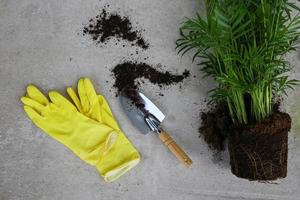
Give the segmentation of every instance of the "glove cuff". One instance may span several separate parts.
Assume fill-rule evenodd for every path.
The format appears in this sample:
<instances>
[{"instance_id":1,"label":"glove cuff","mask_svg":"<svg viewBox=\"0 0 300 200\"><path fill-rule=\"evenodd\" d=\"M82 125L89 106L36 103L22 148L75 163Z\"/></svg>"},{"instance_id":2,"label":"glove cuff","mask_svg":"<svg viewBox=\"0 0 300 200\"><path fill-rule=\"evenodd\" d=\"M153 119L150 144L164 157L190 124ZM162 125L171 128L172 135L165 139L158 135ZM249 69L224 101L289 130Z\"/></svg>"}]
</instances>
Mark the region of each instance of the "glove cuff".
<instances>
[{"instance_id":1,"label":"glove cuff","mask_svg":"<svg viewBox=\"0 0 300 200\"><path fill-rule=\"evenodd\" d=\"M140 159L140 156L138 152L122 132L119 132L118 137L115 142L106 153L102 156L101 160L96 164L96 167L100 174L104 179L107 182L111 182L117 179L123 175L139 163Z\"/></svg>"}]
</instances>

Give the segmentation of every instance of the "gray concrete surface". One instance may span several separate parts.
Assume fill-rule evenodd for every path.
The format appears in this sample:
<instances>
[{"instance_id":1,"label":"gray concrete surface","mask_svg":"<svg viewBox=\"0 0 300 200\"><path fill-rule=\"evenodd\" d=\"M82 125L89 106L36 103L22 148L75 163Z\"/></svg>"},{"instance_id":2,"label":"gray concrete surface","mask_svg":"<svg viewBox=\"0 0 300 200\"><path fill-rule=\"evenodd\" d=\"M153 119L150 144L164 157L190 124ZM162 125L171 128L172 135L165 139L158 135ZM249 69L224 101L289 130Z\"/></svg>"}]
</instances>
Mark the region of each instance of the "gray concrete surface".
<instances>
[{"instance_id":1,"label":"gray concrete surface","mask_svg":"<svg viewBox=\"0 0 300 200\"><path fill-rule=\"evenodd\" d=\"M284 107L294 118L293 129L289 137L288 177L273 184L253 182L237 178L231 174L228 162L228 152L216 154L209 150L203 140L198 138L199 116L200 110L205 108L206 91L212 87L212 82L208 79L202 79L197 66L191 62L191 56L179 57L175 50L175 40L179 37L178 26L185 16L193 16L195 12L203 10L203 2L195 0L151 0L146 1L132 0L113 0L109 1L89 0L84 1L76 0L29 0L25 1L9 0L0 0L0 167L0 200L75 200L90 200L94 199L113 200L117 199L140 200L162 199L183 200L201 199L205 200L246 199L264 199L293 200L300 199L300 143L299 139L300 127L300 94L299 87L286 99ZM94 168L85 164L62 145L50 138L32 124L23 111L19 99L24 93L26 84L33 83L46 91L52 89L63 91L66 86L75 85L81 76L91 77L98 88L107 98L122 128L141 153L142 159L140 164L116 182L108 184L103 181ZM131 125L121 109L112 87L113 81L110 69L125 58L130 58L130 54L135 52L136 48L117 46L112 42L104 48L98 47L88 38L80 35L83 24L91 17L95 16L108 1L111 11L119 8L121 13L131 16L135 25L146 30L144 36L151 42L151 48L132 57L140 61L149 55L148 63L165 65L168 70L181 72L187 67L196 78L186 79L181 89L177 86L172 86L162 91L163 97L159 96L160 89L146 82L142 89L168 114L163 126L188 153L195 163L191 169L186 169L168 152L155 135L143 136ZM299 52L288 57L296 67L293 77L300 78Z\"/></svg>"}]
</instances>

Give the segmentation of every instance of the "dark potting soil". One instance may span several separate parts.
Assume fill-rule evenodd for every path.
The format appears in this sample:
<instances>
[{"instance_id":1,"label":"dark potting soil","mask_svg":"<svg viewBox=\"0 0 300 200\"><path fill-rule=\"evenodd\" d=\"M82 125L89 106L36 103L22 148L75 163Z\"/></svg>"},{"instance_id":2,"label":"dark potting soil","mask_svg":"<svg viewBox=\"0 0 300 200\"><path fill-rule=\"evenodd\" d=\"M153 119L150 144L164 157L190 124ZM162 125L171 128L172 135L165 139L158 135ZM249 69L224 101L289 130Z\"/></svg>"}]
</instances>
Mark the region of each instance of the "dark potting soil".
<instances>
[{"instance_id":1,"label":"dark potting soil","mask_svg":"<svg viewBox=\"0 0 300 200\"><path fill-rule=\"evenodd\" d=\"M126 95L130 100L132 105L134 105L138 108L139 108L140 112L141 110L142 112L145 116L149 115L149 111L145 109L145 104L144 102L140 97L138 93L138 90L135 88L125 88L123 91L124 95Z\"/></svg>"},{"instance_id":2,"label":"dark potting soil","mask_svg":"<svg viewBox=\"0 0 300 200\"><path fill-rule=\"evenodd\" d=\"M106 44L108 40L115 36L118 40L122 39L127 41L132 42L132 46L136 46L140 47L144 49L149 49L149 44L145 41L141 35L141 31L133 30L132 24L128 16L121 16L116 13L108 13L104 8L101 13L94 18L90 19L88 24L83 28L83 35L89 34L93 40L94 40L98 43L102 43Z\"/></svg>"},{"instance_id":3,"label":"dark potting soil","mask_svg":"<svg viewBox=\"0 0 300 200\"><path fill-rule=\"evenodd\" d=\"M209 111L201 113L202 124L199 130L204 139L212 149L215 149L219 151L224 149L224 141L227 137L229 142L230 161L232 173L239 177L251 180L273 180L285 177L287 173L287 156L288 150L287 146L288 136L288 132L291 127L291 119L289 115L279 111L280 106L280 102L277 102L273 107L273 114L267 118L259 122L252 122L247 125L242 125L234 124L232 121L226 104L222 103L216 106Z\"/></svg>"},{"instance_id":4,"label":"dark potting soil","mask_svg":"<svg viewBox=\"0 0 300 200\"><path fill-rule=\"evenodd\" d=\"M200 136L203 136L204 141L208 144L210 148L219 151L224 150L224 142L227 138L234 126L233 122L230 115L226 102L221 102L221 103L212 107L209 111L200 113L201 122L201 126L199 129ZM280 108L280 99L279 101L275 103L273 107L274 113L278 113ZM256 124L255 122L251 121L250 120L250 125Z\"/></svg>"},{"instance_id":5,"label":"dark potting soil","mask_svg":"<svg viewBox=\"0 0 300 200\"><path fill-rule=\"evenodd\" d=\"M286 177L287 173L288 140L288 133L291 127L291 119L289 115L278 111L273 113L272 115L264 120L253 125L249 125L244 127L234 127L229 135L229 146L231 170L234 175L251 180L273 180Z\"/></svg>"},{"instance_id":6,"label":"dark potting soil","mask_svg":"<svg viewBox=\"0 0 300 200\"><path fill-rule=\"evenodd\" d=\"M114 87L116 87L118 91L119 92L123 90L125 88L134 89L138 89L139 82L138 84L136 81L137 79L142 78L148 79L151 83L156 84L162 87L165 85L169 85L181 82L186 78L189 77L190 73L187 69L180 75L176 75L172 74L168 71L163 72L159 71L153 67L145 63L141 63L129 61L124 62L114 67L112 71L115 78L115 82Z\"/></svg>"},{"instance_id":7,"label":"dark potting soil","mask_svg":"<svg viewBox=\"0 0 300 200\"><path fill-rule=\"evenodd\" d=\"M143 110L144 106L143 102L140 102L137 91L138 91L139 82L137 82L137 79L142 78L148 79L151 83L159 85L161 88L166 85L176 84L177 83L182 82L185 78L189 77L190 73L187 69L180 75L176 75L172 74L168 71L163 72L159 71L153 67L145 63L141 63L130 61L126 61L126 62L119 64L113 68L112 72L115 78L115 82L114 86L117 90L118 93L122 92L128 97L132 100L133 104L142 110Z\"/></svg>"},{"instance_id":8,"label":"dark potting soil","mask_svg":"<svg viewBox=\"0 0 300 200\"><path fill-rule=\"evenodd\" d=\"M228 109L226 103L219 103L221 104L217 105L207 112L201 112L200 115L202 122L200 129L199 127L200 136L203 136L204 141L209 145L209 147L218 151L224 150L224 141L227 137L228 133L230 129L228 128L232 126L232 121L230 117Z\"/></svg>"}]
</instances>

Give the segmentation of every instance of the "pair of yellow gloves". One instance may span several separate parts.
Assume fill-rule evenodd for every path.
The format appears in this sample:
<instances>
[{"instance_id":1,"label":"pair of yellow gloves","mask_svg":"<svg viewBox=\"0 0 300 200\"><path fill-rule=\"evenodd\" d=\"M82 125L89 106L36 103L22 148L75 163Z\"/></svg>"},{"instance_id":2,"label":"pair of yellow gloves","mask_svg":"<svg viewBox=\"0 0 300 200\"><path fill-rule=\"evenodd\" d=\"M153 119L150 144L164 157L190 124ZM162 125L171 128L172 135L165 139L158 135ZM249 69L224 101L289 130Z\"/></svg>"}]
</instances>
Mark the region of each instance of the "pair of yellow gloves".
<instances>
[{"instance_id":1,"label":"pair of yellow gloves","mask_svg":"<svg viewBox=\"0 0 300 200\"><path fill-rule=\"evenodd\" d=\"M67 88L67 92L73 102L72 103L58 92L54 91L49 92L50 101L36 86L32 85L27 86L27 92L25 96L20 99L24 105L24 109L28 116L33 122L37 126L49 135L66 146L80 158L89 164L96 167L102 177L108 182L114 181L138 164L140 157L138 152L120 129L113 115L105 98L101 95L97 95L93 86L90 80L86 78L81 78L78 83L78 96L72 88Z\"/></svg>"}]
</instances>

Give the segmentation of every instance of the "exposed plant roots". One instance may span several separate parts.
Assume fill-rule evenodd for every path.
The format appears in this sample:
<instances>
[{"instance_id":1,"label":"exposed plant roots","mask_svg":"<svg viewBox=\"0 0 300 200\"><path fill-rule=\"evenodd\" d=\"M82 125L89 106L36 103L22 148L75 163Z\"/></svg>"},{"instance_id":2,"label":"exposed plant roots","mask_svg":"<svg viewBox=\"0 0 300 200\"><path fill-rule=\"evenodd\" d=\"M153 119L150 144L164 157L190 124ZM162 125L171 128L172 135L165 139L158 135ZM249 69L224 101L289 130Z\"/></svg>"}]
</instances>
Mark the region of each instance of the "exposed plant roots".
<instances>
[{"instance_id":1,"label":"exposed plant roots","mask_svg":"<svg viewBox=\"0 0 300 200\"><path fill-rule=\"evenodd\" d=\"M231 167L232 173L239 177L254 180L274 180L278 178L286 177L287 173L287 160L288 150L287 146L288 138L288 132L291 127L291 119L288 114L279 112L273 114L268 118L254 125L251 125L247 127L233 129L229 136L229 146Z\"/></svg>"}]
</instances>

